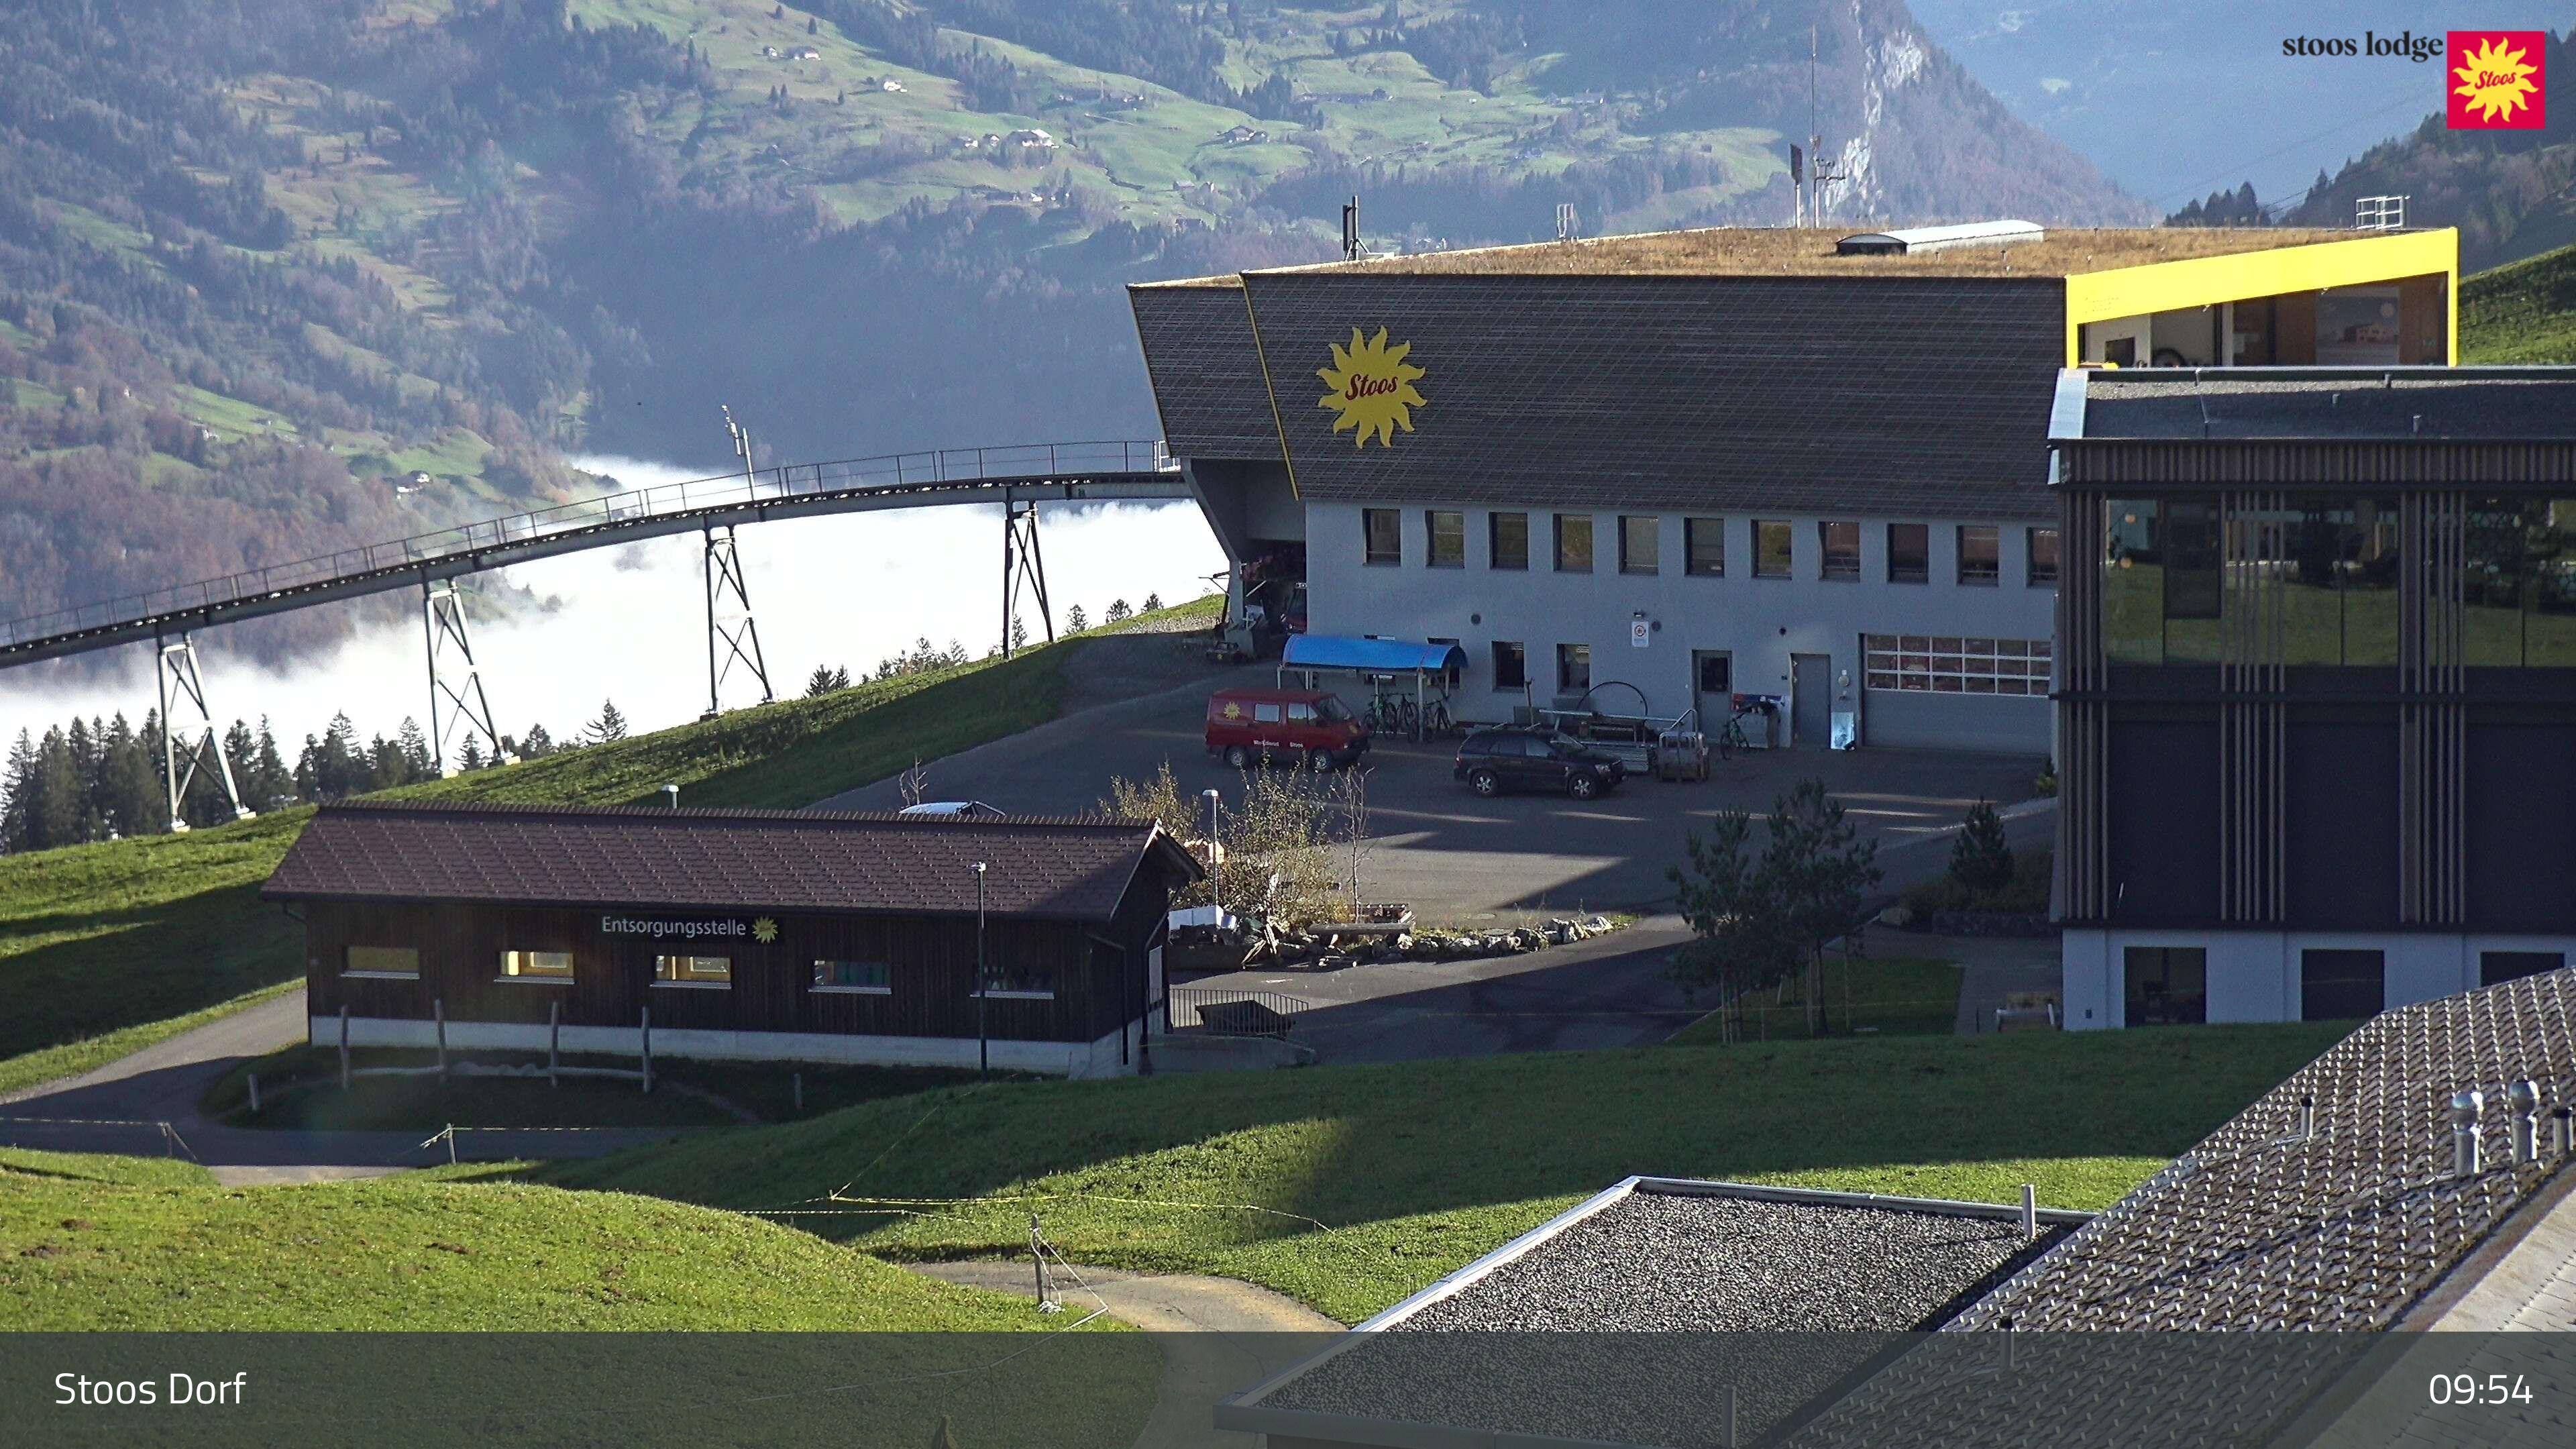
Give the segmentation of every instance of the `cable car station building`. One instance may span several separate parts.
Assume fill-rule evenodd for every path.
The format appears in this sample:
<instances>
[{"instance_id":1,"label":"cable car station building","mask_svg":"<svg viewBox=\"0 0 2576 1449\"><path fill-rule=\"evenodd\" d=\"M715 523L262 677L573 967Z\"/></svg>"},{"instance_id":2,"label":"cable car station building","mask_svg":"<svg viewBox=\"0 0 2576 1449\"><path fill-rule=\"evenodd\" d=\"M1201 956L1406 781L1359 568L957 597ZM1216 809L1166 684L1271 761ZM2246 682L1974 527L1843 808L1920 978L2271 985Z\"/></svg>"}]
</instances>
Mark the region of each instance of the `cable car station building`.
<instances>
[{"instance_id":1,"label":"cable car station building","mask_svg":"<svg viewBox=\"0 0 2576 1449\"><path fill-rule=\"evenodd\" d=\"M2166 229L2047 231L2019 222L1862 236L1815 229L1715 229L1354 261L1132 286L1130 300L1166 436L1238 575L1303 570L1310 634L1457 643L1468 659L1452 708L1463 719L1507 719L1515 706L1597 702L1671 718L1694 708L1713 730L1736 693L1779 697L1783 741L2049 751L2055 598L2063 552L2045 442L2057 370L2070 365L2444 364L2453 360L2456 233Z\"/></svg>"},{"instance_id":2,"label":"cable car station building","mask_svg":"<svg viewBox=\"0 0 2576 1449\"><path fill-rule=\"evenodd\" d=\"M619 807L474 807L375 802L323 805L263 890L304 922L311 1041L359 1045L463 1047L636 1055L649 1025L652 1051L669 1056L973 1067L986 1047L995 1068L1083 1076L1136 1072L1146 1065L1145 1021L1162 1006L1162 946L1171 890L1199 874L1190 856L1151 823Z\"/></svg>"}]
</instances>

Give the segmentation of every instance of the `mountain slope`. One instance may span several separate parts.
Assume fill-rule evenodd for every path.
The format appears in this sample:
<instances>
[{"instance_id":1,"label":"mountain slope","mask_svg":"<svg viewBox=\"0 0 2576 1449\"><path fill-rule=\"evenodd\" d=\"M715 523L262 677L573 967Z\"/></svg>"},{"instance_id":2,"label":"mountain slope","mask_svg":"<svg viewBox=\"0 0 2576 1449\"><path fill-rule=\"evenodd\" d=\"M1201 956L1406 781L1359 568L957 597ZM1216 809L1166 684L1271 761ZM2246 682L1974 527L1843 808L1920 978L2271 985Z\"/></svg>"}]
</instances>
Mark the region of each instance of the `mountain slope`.
<instances>
[{"instance_id":1,"label":"mountain slope","mask_svg":"<svg viewBox=\"0 0 2576 1449\"><path fill-rule=\"evenodd\" d=\"M1332 256L1339 202L1356 190L1372 246L1528 240L1568 201L1589 233L1788 217L1784 134L1806 131L1806 31L1819 29L1821 125L1849 169L1834 215L1855 222L2017 213L2052 222L2127 219L2136 209L2072 153L2019 123L1926 39L1899 0L1770 0L1726 7L1642 0L1601 12L1532 0L1306 4L1264 0L244 0L26 0L0 38L0 458L0 618L394 535L587 486L558 461L579 448L717 465L727 456L713 407L730 401L777 456L822 459L937 445L1150 434L1155 424L1118 287L1127 281ZM276 652L310 646L336 627L333 611L228 630Z\"/></svg>"}]
</instances>

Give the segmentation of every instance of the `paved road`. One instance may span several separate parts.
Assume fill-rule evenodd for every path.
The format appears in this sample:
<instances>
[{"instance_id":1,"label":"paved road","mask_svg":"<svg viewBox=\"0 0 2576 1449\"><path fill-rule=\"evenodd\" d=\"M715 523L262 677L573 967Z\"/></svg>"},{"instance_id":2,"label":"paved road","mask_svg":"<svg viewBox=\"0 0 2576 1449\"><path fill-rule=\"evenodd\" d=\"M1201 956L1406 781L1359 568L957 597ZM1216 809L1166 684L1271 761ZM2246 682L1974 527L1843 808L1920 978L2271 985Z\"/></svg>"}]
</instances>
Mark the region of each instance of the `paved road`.
<instances>
[{"instance_id":1,"label":"paved road","mask_svg":"<svg viewBox=\"0 0 2576 1449\"><path fill-rule=\"evenodd\" d=\"M1370 755L1369 804L1375 847L1366 877L1372 896L1410 902L1427 921L1519 921L1586 910L1655 910L1672 899L1665 869L1682 858L1684 836L1729 808L1762 812L1799 777L1823 778L1862 829L1888 844L1946 832L1975 800L2023 800L2043 761L2033 757L1900 750L1752 752L1716 766L1713 780L1693 785L1634 780L1613 795L1586 804L1550 794L1478 799L1451 778L1453 744L1388 742ZM1113 777L1147 779L1167 760L1185 792L1214 788L1239 801L1243 778L1204 753L1204 697L1218 684L1269 682L1269 666L1249 666L1204 674L1147 696L1072 714L1047 725L930 764L930 797L979 799L1022 814L1084 814L1095 807ZM818 802L818 808L891 809L903 804L896 781L888 780Z\"/></svg>"},{"instance_id":2,"label":"paved road","mask_svg":"<svg viewBox=\"0 0 2576 1449\"><path fill-rule=\"evenodd\" d=\"M1325 1062L1384 1061L1648 1045L1662 1041L1714 1003L1690 1003L1665 973L1672 950L1691 938L1686 922L1666 911L1643 917L1630 929L1529 954L1453 962L1389 962L1332 970L1262 969L1202 977L1179 984L1196 987L1271 992L1309 1003L1298 1016L1295 1037ZM1872 939L1884 954L1935 954L1967 960L1972 967L1967 995L1991 990L1998 1005L2002 991L2054 986L2054 942L1989 942L1874 933ZM1885 896L1946 869L1951 833L1900 835L1881 844ZM2049 840L2055 813L2043 804L2023 809L2006 822L2007 837L2017 848ZM2001 962L1993 985L1976 969L1979 962Z\"/></svg>"},{"instance_id":3,"label":"paved road","mask_svg":"<svg viewBox=\"0 0 2576 1449\"><path fill-rule=\"evenodd\" d=\"M35 1149L151 1156L180 1152L158 1125L168 1123L186 1151L227 1184L293 1182L379 1175L447 1160L445 1148L423 1149L420 1133L299 1131L229 1127L201 1117L196 1105L203 1092L240 1062L306 1039L304 996L301 990L167 1040L75 1078L28 1089L0 1101L0 1144ZM595 1155L668 1137L677 1129L618 1129L575 1133L495 1132L460 1136L459 1156L478 1160Z\"/></svg>"}]
</instances>

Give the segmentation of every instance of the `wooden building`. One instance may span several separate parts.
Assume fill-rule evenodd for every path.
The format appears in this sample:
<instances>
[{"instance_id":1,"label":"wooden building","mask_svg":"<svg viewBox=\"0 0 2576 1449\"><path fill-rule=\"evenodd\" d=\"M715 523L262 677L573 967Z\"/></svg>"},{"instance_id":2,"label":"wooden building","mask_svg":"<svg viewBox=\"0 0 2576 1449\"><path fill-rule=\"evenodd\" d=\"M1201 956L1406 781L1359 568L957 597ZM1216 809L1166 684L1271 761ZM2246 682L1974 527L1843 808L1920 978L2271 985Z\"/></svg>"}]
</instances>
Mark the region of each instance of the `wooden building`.
<instances>
[{"instance_id":1,"label":"wooden building","mask_svg":"<svg viewBox=\"0 0 2576 1449\"><path fill-rule=\"evenodd\" d=\"M441 1023L452 1047L634 1053L648 1025L655 1053L692 1057L973 1066L986 1046L994 1067L1088 1077L1149 1069L1144 1023L1161 1008L1163 940L1171 890L1199 874L1190 856L1151 823L617 807L506 807L374 802L323 806L262 891L304 921L312 1041L363 1045L432 1045ZM986 968L978 991L978 935Z\"/></svg>"}]
</instances>

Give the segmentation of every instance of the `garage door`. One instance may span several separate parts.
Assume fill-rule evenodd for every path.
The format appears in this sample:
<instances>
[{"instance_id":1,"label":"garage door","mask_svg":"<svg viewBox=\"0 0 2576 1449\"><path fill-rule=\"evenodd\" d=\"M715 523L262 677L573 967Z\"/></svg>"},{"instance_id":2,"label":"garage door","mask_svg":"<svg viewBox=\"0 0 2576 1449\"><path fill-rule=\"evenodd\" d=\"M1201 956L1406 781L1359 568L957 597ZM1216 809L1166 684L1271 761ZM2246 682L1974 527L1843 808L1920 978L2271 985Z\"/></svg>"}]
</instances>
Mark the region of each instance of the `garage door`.
<instances>
[{"instance_id":1,"label":"garage door","mask_svg":"<svg viewBox=\"0 0 2576 1449\"><path fill-rule=\"evenodd\" d=\"M2048 696L2052 642L1960 636L1868 635L1863 638L1865 661L1862 738L1875 746L1967 749L2046 755L2050 752L2052 714Z\"/></svg>"}]
</instances>

